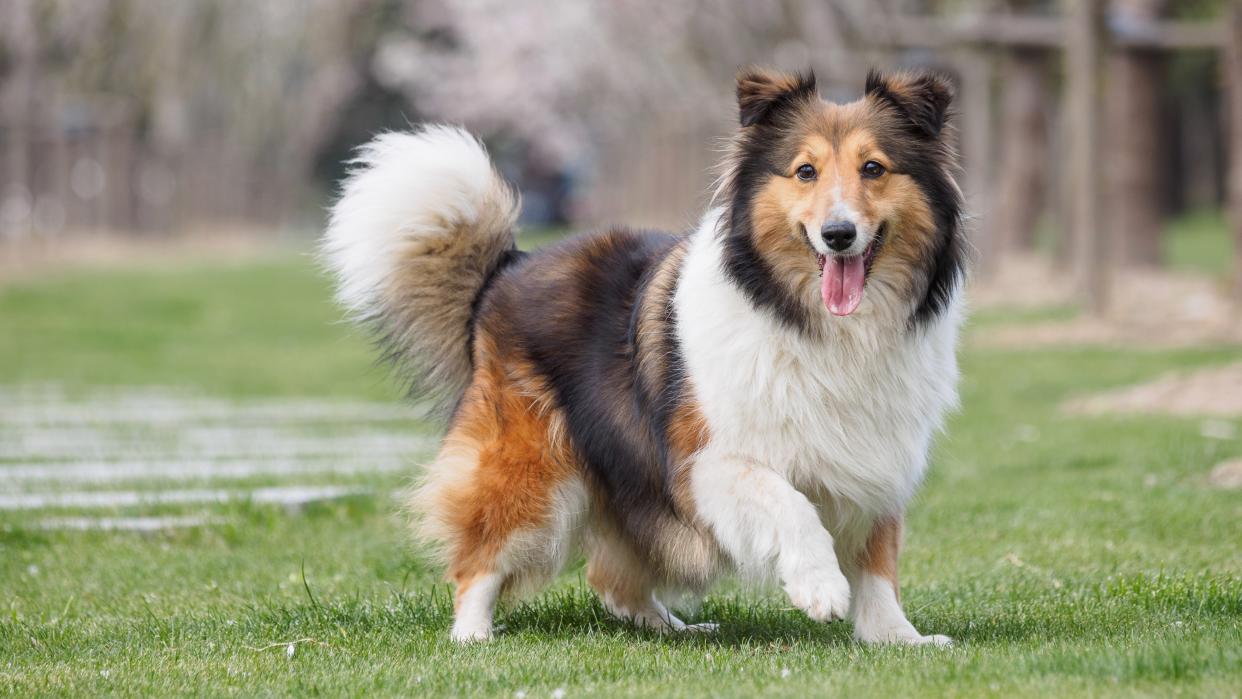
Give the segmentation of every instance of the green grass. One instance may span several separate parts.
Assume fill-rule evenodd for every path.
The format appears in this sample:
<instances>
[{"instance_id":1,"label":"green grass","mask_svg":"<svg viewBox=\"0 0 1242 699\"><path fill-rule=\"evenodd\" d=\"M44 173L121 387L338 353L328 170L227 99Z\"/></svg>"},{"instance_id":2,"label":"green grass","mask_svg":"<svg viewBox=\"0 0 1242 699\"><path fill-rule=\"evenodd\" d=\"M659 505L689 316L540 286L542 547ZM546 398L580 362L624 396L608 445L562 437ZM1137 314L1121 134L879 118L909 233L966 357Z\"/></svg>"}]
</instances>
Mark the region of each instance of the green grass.
<instances>
[{"instance_id":1,"label":"green grass","mask_svg":"<svg viewBox=\"0 0 1242 699\"><path fill-rule=\"evenodd\" d=\"M1233 234L1229 227L1223 210L1203 210L1169 221L1163 241L1165 258L1171 267L1187 271L1204 273L1227 280L1235 271L1237 256Z\"/></svg>"},{"instance_id":2,"label":"green grass","mask_svg":"<svg viewBox=\"0 0 1242 699\"><path fill-rule=\"evenodd\" d=\"M772 592L723 585L692 618L720 621L722 630L709 636L661 637L612 621L585 588L580 567L572 567L548 593L501 614L505 631L490 645L459 648L448 643L449 593L421 552L409 550L390 496L404 477L384 474L362 479L379 493L291 510L242 503L214 509L227 520L219 525L151 534L45 531L32 527L30 513L0 513L0 691L22 696L103 694L461 695L545 697L562 687L566 696L1063 696L1236 696L1242 681L1242 512L1237 493L1207 489L1203 474L1220 459L1242 456L1242 442L1205 439L1195 419L1066 417L1055 408L1066 397L1147 379L1174 368L1205 366L1242 358L1240 349L1002 351L967 348L963 355L963 406L937 447L932 474L911 512L902 567L903 601L918 628L958 639L952 649L866 648L850 642L847 624L812 624ZM253 261L75 273L0 288L0 385L55 383L74 393L116 385L180 386L232 399L292 396L392 400L397 396L363 338L338 322L325 283L304 255Z\"/></svg>"},{"instance_id":3,"label":"green grass","mask_svg":"<svg viewBox=\"0 0 1242 699\"><path fill-rule=\"evenodd\" d=\"M1235 272L1238 260L1234 235L1230 227L1224 209L1203 209L1173 218L1166 222L1161 244L1164 263L1171 269L1207 275L1224 280L1229 280ZM1037 230L1035 250L1045 256L1055 256L1058 245L1065 244L1060 238L1061 234L1050 217L1044 217L1040 222Z\"/></svg>"},{"instance_id":4,"label":"green grass","mask_svg":"<svg viewBox=\"0 0 1242 699\"><path fill-rule=\"evenodd\" d=\"M6 331L0 334L0 384L23 382L53 382L71 389L93 385L134 385L197 386L223 396L340 395L391 398L397 393L376 366L369 348L341 319L308 255L286 255L253 262L179 264L153 269L83 272L38 283L24 283L0 290L0 319Z\"/></svg>"}]
</instances>

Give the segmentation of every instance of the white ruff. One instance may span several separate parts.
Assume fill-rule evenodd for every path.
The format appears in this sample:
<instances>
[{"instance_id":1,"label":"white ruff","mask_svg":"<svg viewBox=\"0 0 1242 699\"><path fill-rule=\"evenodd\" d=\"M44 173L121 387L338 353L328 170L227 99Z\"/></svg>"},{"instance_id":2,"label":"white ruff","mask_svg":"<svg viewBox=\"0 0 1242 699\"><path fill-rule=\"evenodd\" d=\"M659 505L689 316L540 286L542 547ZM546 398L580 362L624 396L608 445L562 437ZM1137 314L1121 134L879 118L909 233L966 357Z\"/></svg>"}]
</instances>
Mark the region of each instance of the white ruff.
<instances>
[{"instance_id":1,"label":"white ruff","mask_svg":"<svg viewBox=\"0 0 1242 699\"><path fill-rule=\"evenodd\" d=\"M769 312L756 309L722 269L722 248L717 231L721 211L708 212L694 236L676 292L677 330L693 391L710 429L710 443L696 460L694 482L709 483L717 460L741 461L770 470L818 505L818 513L835 535L852 539L877 516L900 513L914 493L924 473L931 440L942 425L946 412L956 406L958 373L955 351L962 310L957 292L945 313L920 329L907 329L911 301L897 297L890 285L868 283L860 308L851 316L835 319L822 308L823 338L813 338L785 326ZM734 532L747 540L759 533Z\"/></svg>"}]
</instances>

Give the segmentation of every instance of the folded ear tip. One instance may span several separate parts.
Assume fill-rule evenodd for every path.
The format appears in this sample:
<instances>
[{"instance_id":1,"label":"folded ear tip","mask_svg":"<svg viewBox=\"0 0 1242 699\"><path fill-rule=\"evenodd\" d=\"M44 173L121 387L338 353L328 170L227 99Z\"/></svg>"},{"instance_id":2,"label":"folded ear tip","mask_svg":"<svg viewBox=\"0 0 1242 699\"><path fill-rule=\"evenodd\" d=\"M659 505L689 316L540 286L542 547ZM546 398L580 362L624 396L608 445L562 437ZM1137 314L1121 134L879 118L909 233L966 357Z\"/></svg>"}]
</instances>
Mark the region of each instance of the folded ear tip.
<instances>
[{"instance_id":1,"label":"folded ear tip","mask_svg":"<svg viewBox=\"0 0 1242 699\"><path fill-rule=\"evenodd\" d=\"M753 82L758 79L761 69L752 65L747 65L738 69L735 74L735 82L739 91L747 83Z\"/></svg>"},{"instance_id":2,"label":"folded ear tip","mask_svg":"<svg viewBox=\"0 0 1242 699\"><path fill-rule=\"evenodd\" d=\"M813 72L799 73L791 73L752 66L745 66L736 73L736 92L739 109L739 120L742 126L751 126L764 120L777 104L787 102L793 97L815 93L815 77Z\"/></svg>"},{"instance_id":3,"label":"folded ear tip","mask_svg":"<svg viewBox=\"0 0 1242 699\"><path fill-rule=\"evenodd\" d=\"M876 100L892 104L918 130L931 137L938 137L949 117L949 107L956 93L952 81L945 73L929 70L921 70L885 75L874 69L868 72L865 93Z\"/></svg>"},{"instance_id":4,"label":"folded ear tip","mask_svg":"<svg viewBox=\"0 0 1242 699\"><path fill-rule=\"evenodd\" d=\"M878 68L872 67L868 69L866 76L864 93L869 94L873 94L885 86L886 78Z\"/></svg>"},{"instance_id":5,"label":"folded ear tip","mask_svg":"<svg viewBox=\"0 0 1242 699\"><path fill-rule=\"evenodd\" d=\"M816 82L816 78L814 73L811 69L804 72L789 72L751 65L741 67L736 73L735 79L738 91L763 90L788 92L814 89Z\"/></svg>"},{"instance_id":6,"label":"folded ear tip","mask_svg":"<svg viewBox=\"0 0 1242 699\"><path fill-rule=\"evenodd\" d=\"M936 71L930 71L922 74L921 81L925 88L947 103L955 97L956 91L953 82L946 74Z\"/></svg>"}]
</instances>

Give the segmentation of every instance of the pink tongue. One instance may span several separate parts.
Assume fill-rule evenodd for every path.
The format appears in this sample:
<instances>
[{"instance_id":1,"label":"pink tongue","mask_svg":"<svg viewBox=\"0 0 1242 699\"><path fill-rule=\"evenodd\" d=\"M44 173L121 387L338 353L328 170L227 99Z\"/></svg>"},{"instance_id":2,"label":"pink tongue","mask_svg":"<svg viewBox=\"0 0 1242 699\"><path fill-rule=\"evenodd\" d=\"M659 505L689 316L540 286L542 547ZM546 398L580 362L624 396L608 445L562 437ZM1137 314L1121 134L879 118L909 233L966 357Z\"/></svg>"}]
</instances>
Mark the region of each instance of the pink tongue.
<instances>
[{"instance_id":1,"label":"pink tongue","mask_svg":"<svg viewBox=\"0 0 1242 699\"><path fill-rule=\"evenodd\" d=\"M865 274L863 256L858 255L848 258L829 256L825 257L822 276L822 293L824 304L831 313L838 316L850 315L858 306L862 297Z\"/></svg>"}]
</instances>

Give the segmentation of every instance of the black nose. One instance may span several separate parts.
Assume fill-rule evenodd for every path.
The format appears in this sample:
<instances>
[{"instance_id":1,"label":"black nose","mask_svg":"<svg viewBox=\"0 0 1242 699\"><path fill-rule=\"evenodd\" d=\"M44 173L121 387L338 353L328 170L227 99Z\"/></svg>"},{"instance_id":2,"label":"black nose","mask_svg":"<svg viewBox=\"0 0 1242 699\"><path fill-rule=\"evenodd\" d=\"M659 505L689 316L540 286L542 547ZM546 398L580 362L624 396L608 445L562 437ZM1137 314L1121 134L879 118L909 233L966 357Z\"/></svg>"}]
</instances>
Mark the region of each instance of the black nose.
<instances>
[{"instance_id":1,"label":"black nose","mask_svg":"<svg viewBox=\"0 0 1242 699\"><path fill-rule=\"evenodd\" d=\"M856 238L856 228L854 224L849 222L832 222L824 225L821 230L821 236L830 249L839 252L846 250L853 244Z\"/></svg>"}]
</instances>

